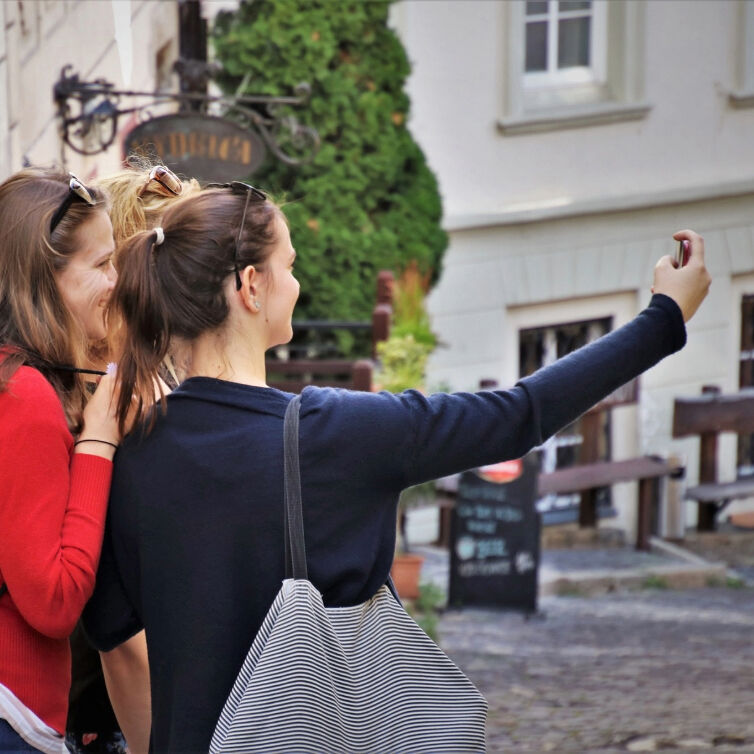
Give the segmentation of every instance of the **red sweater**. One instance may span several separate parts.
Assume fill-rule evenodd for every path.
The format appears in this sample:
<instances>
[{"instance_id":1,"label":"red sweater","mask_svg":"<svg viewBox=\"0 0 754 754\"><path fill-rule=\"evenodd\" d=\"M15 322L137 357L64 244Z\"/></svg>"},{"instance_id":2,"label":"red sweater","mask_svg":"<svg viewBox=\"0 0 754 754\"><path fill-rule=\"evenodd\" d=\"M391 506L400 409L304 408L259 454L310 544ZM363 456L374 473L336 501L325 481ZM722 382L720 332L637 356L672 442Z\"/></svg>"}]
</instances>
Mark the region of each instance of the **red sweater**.
<instances>
[{"instance_id":1,"label":"red sweater","mask_svg":"<svg viewBox=\"0 0 754 754\"><path fill-rule=\"evenodd\" d=\"M9 592L0 597L0 682L49 726L62 734L65 729L70 678L70 651L68 639L93 589L100 552L112 467L112 462L94 455L73 452L73 437L68 430L62 405L50 383L37 370L21 366L0 398L0 583L6 583Z\"/></svg>"}]
</instances>

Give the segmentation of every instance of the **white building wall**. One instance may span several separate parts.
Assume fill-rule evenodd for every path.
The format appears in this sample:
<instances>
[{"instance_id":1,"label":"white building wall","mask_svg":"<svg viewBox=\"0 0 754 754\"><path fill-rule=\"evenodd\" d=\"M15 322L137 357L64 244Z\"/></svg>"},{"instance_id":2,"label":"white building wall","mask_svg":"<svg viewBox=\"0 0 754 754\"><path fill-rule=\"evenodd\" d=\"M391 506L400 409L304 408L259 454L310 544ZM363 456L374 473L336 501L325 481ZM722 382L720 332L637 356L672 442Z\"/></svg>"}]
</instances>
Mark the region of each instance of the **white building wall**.
<instances>
[{"instance_id":1,"label":"white building wall","mask_svg":"<svg viewBox=\"0 0 754 754\"><path fill-rule=\"evenodd\" d=\"M9 130L9 117L10 119L8 94L9 86L9 67L6 35L7 3L0 3L0 177L6 177L11 171L11 164Z\"/></svg>"},{"instance_id":2,"label":"white building wall","mask_svg":"<svg viewBox=\"0 0 754 754\"><path fill-rule=\"evenodd\" d=\"M4 23L2 39L5 55L0 51L0 78L4 85L0 97L0 177L4 178L27 164L44 165L58 164L75 173L85 181L120 168L122 158L120 138L103 154L84 158L67 148L62 152L52 91L63 66L69 63L82 80L106 79L117 88L151 91L155 89L157 51L169 45L167 60L171 62L178 56L178 22L177 3L143 0L23 0L0 3ZM133 122L123 118L118 125L122 134Z\"/></svg>"},{"instance_id":3,"label":"white building wall","mask_svg":"<svg viewBox=\"0 0 754 754\"><path fill-rule=\"evenodd\" d=\"M640 106L641 116L567 128L556 120L545 129L502 131L511 83L509 51L516 0L400 0L391 16L414 68L409 83L413 112L410 126L439 179L450 240L441 279L428 300L433 326L444 346L436 351L430 365L430 384L473 390L484 377L510 386L518 377L518 329L609 315L617 326L633 316L649 301L653 267L661 255L674 252L673 231L689 226L706 236L707 262L714 281L708 299L690 325L688 347L641 377L639 406L613 410L613 458L622 459L641 453L680 454L688 464L688 479L697 479L698 441L671 439L673 398L698 394L704 384L715 384L728 391L737 389L741 293L754 291L754 104L749 48L754 42L751 4L732 0L610 2L611 12L631 10L633 36L623 72L633 88L627 104ZM635 526L635 486L616 487L620 523L632 532ZM735 437L723 437L720 452L722 478L735 474Z\"/></svg>"},{"instance_id":4,"label":"white building wall","mask_svg":"<svg viewBox=\"0 0 754 754\"><path fill-rule=\"evenodd\" d=\"M736 88L741 5L735 0L637 0L644 7L643 30L644 49L633 63L643 70L643 98L651 108L644 120L507 136L498 129L505 97L505 49L513 32L506 25L508 3L500 0L402 0L395 9L394 24L406 46L413 69L408 86L413 105L410 126L438 176L445 205L446 225L451 228L519 208L567 207L586 201L613 199L620 204L627 195L641 197L751 179L754 156L754 108L732 108L728 95Z\"/></svg>"}]
</instances>

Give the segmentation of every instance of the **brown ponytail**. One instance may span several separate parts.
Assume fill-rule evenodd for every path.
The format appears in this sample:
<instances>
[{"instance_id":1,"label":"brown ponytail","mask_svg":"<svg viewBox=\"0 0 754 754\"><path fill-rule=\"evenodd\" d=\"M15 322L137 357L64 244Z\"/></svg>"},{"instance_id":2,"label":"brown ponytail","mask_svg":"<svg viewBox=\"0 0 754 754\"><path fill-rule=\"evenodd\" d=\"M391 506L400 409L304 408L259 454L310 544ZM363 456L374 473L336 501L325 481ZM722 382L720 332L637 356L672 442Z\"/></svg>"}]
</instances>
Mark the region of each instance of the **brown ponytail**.
<instances>
[{"instance_id":1,"label":"brown ponytail","mask_svg":"<svg viewBox=\"0 0 754 754\"><path fill-rule=\"evenodd\" d=\"M156 377L159 366L167 355L170 342L170 323L163 297L160 292L153 256L156 237L155 231L142 231L128 240L124 246L129 263L121 267L117 287L110 305L116 308L124 323L121 345L123 355L118 364L117 379L121 386L117 409L120 430L123 435L130 411L135 411L138 417L142 417L154 398L157 382Z\"/></svg>"},{"instance_id":2,"label":"brown ponytail","mask_svg":"<svg viewBox=\"0 0 754 754\"><path fill-rule=\"evenodd\" d=\"M270 201L249 204L242 230L240 226L246 197L224 189L209 189L187 198L175 201L165 213L162 221L163 241L158 246L156 231L145 231L128 240L119 251L119 277L109 305L123 324L122 355L118 364L119 399L117 411L120 428L124 432L148 419L155 401L159 368L176 339L189 344L202 334L222 327L230 312L224 285L234 272L234 250L240 229L242 234L238 250L238 267L253 265L262 271L274 240L274 219L281 211ZM149 427L155 418L152 412Z\"/></svg>"}]
</instances>

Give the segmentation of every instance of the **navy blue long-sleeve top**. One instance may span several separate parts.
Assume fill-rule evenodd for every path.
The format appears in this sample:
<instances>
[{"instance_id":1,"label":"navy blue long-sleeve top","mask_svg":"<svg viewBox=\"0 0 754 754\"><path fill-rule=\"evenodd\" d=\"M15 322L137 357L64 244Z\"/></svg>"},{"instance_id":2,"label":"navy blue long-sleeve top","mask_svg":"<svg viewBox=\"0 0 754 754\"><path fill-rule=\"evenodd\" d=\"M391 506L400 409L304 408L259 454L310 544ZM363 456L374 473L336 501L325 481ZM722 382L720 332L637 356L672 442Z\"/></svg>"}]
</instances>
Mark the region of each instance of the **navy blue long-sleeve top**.
<instances>
[{"instance_id":1,"label":"navy blue long-sleeve top","mask_svg":"<svg viewBox=\"0 0 754 754\"><path fill-rule=\"evenodd\" d=\"M283 418L291 393L197 376L184 381L167 399L167 412L144 439L138 433L125 439L115 458L107 527L95 593L84 614L86 632L99 649L108 651L146 627L152 690L152 749L159 752L207 751L214 726L246 654L284 578L283 497ZM402 488L476 466L520 457L620 386L684 345L686 334L680 309L669 297L655 294L647 308L626 325L523 380L510 390L425 396L415 390L396 395L309 388L303 392L300 414L300 461L308 575L329 606L353 605L369 599L387 579L394 551L397 499Z\"/></svg>"}]
</instances>

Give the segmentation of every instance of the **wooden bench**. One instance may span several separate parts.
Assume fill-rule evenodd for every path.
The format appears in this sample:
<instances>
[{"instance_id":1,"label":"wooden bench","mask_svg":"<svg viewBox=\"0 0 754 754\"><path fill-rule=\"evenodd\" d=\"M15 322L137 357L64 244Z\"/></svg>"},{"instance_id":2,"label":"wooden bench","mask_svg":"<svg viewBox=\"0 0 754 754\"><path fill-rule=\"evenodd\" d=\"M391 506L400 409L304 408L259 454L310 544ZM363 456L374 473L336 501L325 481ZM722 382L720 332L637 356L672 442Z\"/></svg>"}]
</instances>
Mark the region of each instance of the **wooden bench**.
<instances>
[{"instance_id":1,"label":"wooden bench","mask_svg":"<svg viewBox=\"0 0 754 754\"><path fill-rule=\"evenodd\" d=\"M697 530L702 531L715 531L717 514L732 501L754 496L754 478L723 482L719 482L717 458L718 437L721 432L733 432L739 434L754 433L754 390L743 390L733 394L723 395L717 386L704 386L701 397L676 399L674 404L673 437L700 436L699 484L688 488L685 494L685 499L698 503L698 519Z\"/></svg>"},{"instance_id":2,"label":"wooden bench","mask_svg":"<svg viewBox=\"0 0 754 754\"><path fill-rule=\"evenodd\" d=\"M659 508L658 479L674 475L682 471L682 467L654 457L647 456L621 461L611 461L580 465L539 475L538 486L539 494L557 494L590 491L622 482L639 481L638 500L636 546L636 550L650 550L650 538L654 528L652 522L657 520Z\"/></svg>"},{"instance_id":3,"label":"wooden bench","mask_svg":"<svg viewBox=\"0 0 754 754\"><path fill-rule=\"evenodd\" d=\"M373 364L370 360L363 359L355 361L342 359L316 360L297 359L288 361L267 361L267 377L269 385L283 391L299 393L308 385L324 387L338 387L362 391L371 391Z\"/></svg>"},{"instance_id":4,"label":"wooden bench","mask_svg":"<svg viewBox=\"0 0 754 754\"><path fill-rule=\"evenodd\" d=\"M538 475L538 492L540 496L547 494L581 493L622 482L638 481L638 513L636 543L636 550L649 550L653 527L652 522L656 520L659 508L658 479L675 475L683 470L682 466L653 457L647 456L628 460L599 462L575 466ZM437 543L448 547L451 510L455 503L459 474L438 481L438 494L434 504L440 509L440 528Z\"/></svg>"},{"instance_id":5,"label":"wooden bench","mask_svg":"<svg viewBox=\"0 0 754 754\"><path fill-rule=\"evenodd\" d=\"M270 386L289 392L300 393L308 384L323 387L337 387L368 392L372 390L373 362L368 359L353 360L338 358L329 358L330 354L321 344L290 345L280 349L284 358L267 357L266 362L267 381ZM339 330L368 333L371 337L372 359L376 356L377 343L389 337L392 311L394 277L391 271L383 270L378 274L376 301L370 322L356 322L313 320L308 321L294 320L293 325L294 335L306 331L325 336ZM327 357L322 358L323 351Z\"/></svg>"},{"instance_id":6,"label":"wooden bench","mask_svg":"<svg viewBox=\"0 0 754 754\"><path fill-rule=\"evenodd\" d=\"M539 495L573 493L580 493L578 521L581 528L597 527L597 492L600 488L623 482L638 481L637 524L636 549L648 551L651 534L656 533L659 508L659 493L657 480L682 473L684 467L653 457L642 457L620 461L598 461L602 413L618 406L634 404L638 401L638 379L624 385L592 408L581 417L582 446L580 454L582 464L538 475ZM449 477L439 481L439 494L435 503L440 510L440 531L437 544L448 546L450 518L457 486L457 477ZM495 388L497 384L493 379L480 384L481 389Z\"/></svg>"}]
</instances>

